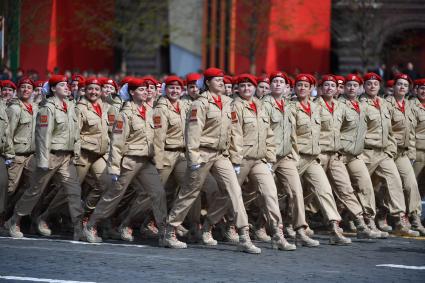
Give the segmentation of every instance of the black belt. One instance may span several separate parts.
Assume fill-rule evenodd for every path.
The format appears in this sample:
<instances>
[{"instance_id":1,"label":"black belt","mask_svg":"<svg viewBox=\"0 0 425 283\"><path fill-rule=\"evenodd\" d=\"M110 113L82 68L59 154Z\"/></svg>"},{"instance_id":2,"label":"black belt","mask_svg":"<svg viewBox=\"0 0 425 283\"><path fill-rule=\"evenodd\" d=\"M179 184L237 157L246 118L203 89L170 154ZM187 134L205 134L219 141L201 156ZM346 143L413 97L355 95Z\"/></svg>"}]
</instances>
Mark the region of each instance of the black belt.
<instances>
[{"instance_id":1,"label":"black belt","mask_svg":"<svg viewBox=\"0 0 425 283\"><path fill-rule=\"evenodd\" d=\"M73 151L61 150L51 150L50 152L54 154L74 154L74 153Z\"/></svg>"},{"instance_id":2,"label":"black belt","mask_svg":"<svg viewBox=\"0 0 425 283\"><path fill-rule=\"evenodd\" d=\"M166 148L165 151L176 152L185 152L186 149L184 148Z\"/></svg>"}]
</instances>

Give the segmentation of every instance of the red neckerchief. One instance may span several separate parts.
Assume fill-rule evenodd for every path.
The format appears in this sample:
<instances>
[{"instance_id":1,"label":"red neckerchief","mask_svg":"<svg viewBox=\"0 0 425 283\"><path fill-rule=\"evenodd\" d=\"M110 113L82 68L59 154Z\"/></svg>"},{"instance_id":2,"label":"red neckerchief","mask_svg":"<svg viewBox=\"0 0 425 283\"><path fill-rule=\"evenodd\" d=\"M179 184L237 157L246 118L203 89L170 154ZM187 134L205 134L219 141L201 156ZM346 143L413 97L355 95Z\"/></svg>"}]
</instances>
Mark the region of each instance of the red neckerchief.
<instances>
[{"instance_id":1,"label":"red neckerchief","mask_svg":"<svg viewBox=\"0 0 425 283\"><path fill-rule=\"evenodd\" d=\"M329 111L329 112L333 114L334 110L334 107L335 105L333 101L331 107L324 99L325 104Z\"/></svg>"},{"instance_id":2,"label":"red neckerchief","mask_svg":"<svg viewBox=\"0 0 425 283\"><path fill-rule=\"evenodd\" d=\"M311 116L311 106L309 102L307 102L307 106L306 106L301 102L300 101L300 105L306 113L310 116Z\"/></svg>"},{"instance_id":3,"label":"red neckerchief","mask_svg":"<svg viewBox=\"0 0 425 283\"><path fill-rule=\"evenodd\" d=\"M222 109L222 105L221 96L219 95L218 94L217 99L212 96L213 99L215 104L220 108L221 111Z\"/></svg>"},{"instance_id":4,"label":"red neckerchief","mask_svg":"<svg viewBox=\"0 0 425 283\"><path fill-rule=\"evenodd\" d=\"M25 106L28 112L32 115L33 115L33 108L31 104L29 102L28 104L24 103Z\"/></svg>"},{"instance_id":5,"label":"red neckerchief","mask_svg":"<svg viewBox=\"0 0 425 283\"><path fill-rule=\"evenodd\" d=\"M423 108L425 108L425 103L421 103Z\"/></svg>"},{"instance_id":6,"label":"red neckerchief","mask_svg":"<svg viewBox=\"0 0 425 283\"><path fill-rule=\"evenodd\" d=\"M67 105L65 101L63 101L63 110L66 114L67 112Z\"/></svg>"},{"instance_id":7,"label":"red neckerchief","mask_svg":"<svg viewBox=\"0 0 425 283\"><path fill-rule=\"evenodd\" d=\"M252 110L257 114L257 108L255 103L253 102L251 102L250 105L249 105Z\"/></svg>"},{"instance_id":8,"label":"red neckerchief","mask_svg":"<svg viewBox=\"0 0 425 283\"><path fill-rule=\"evenodd\" d=\"M360 113L359 103L357 101L351 100L350 101L352 105L355 109L357 113Z\"/></svg>"},{"instance_id":9,"label":"red neckerchief","mask_svg":"<svg viewBox=\"0 0 425 283\"><path fill-rule=\"evenodd\" d=\"M138 110L141 116L145 121L146 119L146 109L144 105L142 105L142 106L138 108Z\"/></svg>"},{"instance_id":10,"label":"red neckerchief","mask_svg":"<svg viewBox=\"0 0 425 283\"><path fill-rule=\"evenodd\" d=\"M405 101L404 98L400 104L397 100L396 102L398 106L398 108L403 114L405 111Z\"/></svg>"},{"instance_id":11,"label":"red neckerchief","mask_svg":"<svg viewBox=\"0 0 425 283\"><path fill-rule=\"evenodd\" d=\"M281 103L280 103L274 98L277 105L281 112L284 112L284 103L285 103L283 99Z\"/></svg>"},{"instance_id":12,"label":"red neckerchief","mask_svg":"<svg viewBox=\"0 0 425 283\"><path fill-rule=\"evenodd\" d=\"M99 104L97 103L92 103L92 105L98 116L101 117L102 115L102 110Z\"/></svg>"},{"instance_id":13,"label":"red neckerchief","mask_svg":"<svg viewBox=\"0 0 425 283\"><path fill-rule=\"evenodd\" d=\"M175 107L173 104L173 106L174 108L177 113L180 114L180 111L179 102L177 102Z\"/></svg>"},{"instance_id":14,"label":"red neckerchief","mask_svg":"<svg viewBox=\"0 0 425 283\"><path fill-rule=\"evenodd\" d=\"M380 109L380 105L378 97L377 99L376 97L373 101L374 107L378 109Z\"/></svg>"}]
</instances>

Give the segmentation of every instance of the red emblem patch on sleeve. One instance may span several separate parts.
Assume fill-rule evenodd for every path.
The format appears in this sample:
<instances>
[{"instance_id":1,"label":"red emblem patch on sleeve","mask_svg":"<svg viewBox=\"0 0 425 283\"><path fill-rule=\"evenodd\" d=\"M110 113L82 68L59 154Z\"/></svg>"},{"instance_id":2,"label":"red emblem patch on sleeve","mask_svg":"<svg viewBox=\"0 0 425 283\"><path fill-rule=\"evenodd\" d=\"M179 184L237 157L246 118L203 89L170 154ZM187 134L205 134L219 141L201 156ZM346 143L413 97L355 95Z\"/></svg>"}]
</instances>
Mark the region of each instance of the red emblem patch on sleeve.
<instances>
[{"instance_id":1,"label":"red emblem patch on sleeve","mask_svg":"<svg viewBox=\"0 0 425 283\"><path fill-rule=\"evenodd\" d=\"M115 115L113 114L109 114L108 117L108 122L110 123L114 123L115 121Z\"/></svg>"},{"instance_id":2,"label":"red emblem patch on sleeve","mask_svg":"<svg viewBox=\"0 0 425 283\"><path fill-rule=\"evenodd\" d=\"M160 128L162 127L161 120L161 116L154 116L153 121L154 119L154 127L155 129Z\"/></svg>"},{"instance_id":3,"label":"red emblem patch on sleeve","mask_svg":"<svg viewBox=\"0 0 425 283\"><path fill-rule=\"evenodd\" d=\"M232 111L231 114L232 123L237 123L238 121L238 119L236 111Z\"/></svg>"},{"instance_id":4,"label":"red emblem patch on sleeve","mask_svg":"<svg viewBox=\"0 0 425 283\"><path fill-rule=\"evenodd\" d=\"M40 118L40 127L47 127L48 123L48 116L46 115L41 115Z\"/></svg>"},{"instance_id":5,"label":"red emblem patch on sleeve","mask_svg":"<svg viewBox=\"0 0 425 283\"><path fill-rule=\"evenodd\" d=\"M117 121L114 129L114 133L122 133L123 129L123 121L119 120L120 121Z\"/></svg>"},{"instance_id":6,"label":"red emblem patch on sleeve","mask_svg":"<svg viewBox=\"0 0 425 283\"><path fill-rule=\"evenodd\" d=\"M191 121L197 121L197 109L195 108L191 110L190 122Z\"/></svg>"}]
</instances>

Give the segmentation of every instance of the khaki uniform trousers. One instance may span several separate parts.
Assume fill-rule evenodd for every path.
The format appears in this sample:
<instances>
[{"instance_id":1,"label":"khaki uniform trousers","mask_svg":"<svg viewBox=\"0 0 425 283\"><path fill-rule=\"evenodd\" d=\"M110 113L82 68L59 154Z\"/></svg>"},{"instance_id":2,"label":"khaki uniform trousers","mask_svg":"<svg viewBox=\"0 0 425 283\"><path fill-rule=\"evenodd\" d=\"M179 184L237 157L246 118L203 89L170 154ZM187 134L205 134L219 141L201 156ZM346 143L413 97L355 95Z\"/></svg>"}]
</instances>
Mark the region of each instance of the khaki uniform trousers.
<instances>
[{"instance_id":1,"label":"khaki uniform trousers","mask_svg":"<svg viewBox=\"0 0 425 283\"><path fill-rule=\"evenodd\" d=\"M363 212L368 219L375 219L376 213L375 195L374 190L373 184L366 165L364 161L360 156L354 157L355 156L344 155L343 158L346 167L355 193L363 209Z\"/></svg>"},{"instance_id":2,"label":"khaki uniform trousers","mask_svg":"<svg viewBox=\"0 0 425 283\"><path fill-rule=\"evenodd\" d=\"M406 211L405 199L402 188L402 182L396 165L393 159L388 154L381 150L365 149L363 153L363 157L369 173L374 181L376 180L375 176L380 180L384 180L384 186L377 186L373 183L375 188L386 189L382 192L378 192L378 195L382 195L384 199L377 198L377 203L383 202L385 203L391 215L397 215Z\"/></svg>"},{"instance_id":3,"label":"khaki uniform trousers","mask_svg":"<svg viewBox=\"0 0 425 283\"><path fill-rule=\"evenodd\" d=\"M263 211L263 215L265 215L269 225L272 227L278 227L282 222L281 215L278 203L277 190L274 180L273 176L265 163L260 160L255 160L243 159L241 164L240 172L237 176L240 187L248 177L252 183L251 188L255 188L258 190L263 201L261 202L265 205L261 208Z\"/></svg>"},{"instance_id":4,"label":"khaki uniform trousers","mask_svg":"<svg viewBox=\"0 0 425 283\"><path fill-rule=\"evenodd\" d=\"M163 225L165 221L167 211L166 204L166 195L157 170L148 157L132 156L124 156L121 162L121 174L117 182L111 182L109 188L108 186L97 204L95 209L90 217L88 225L94 226L96 223L109 217L113 214L124 195L130 183L136 178L143 187L138 186L134 189L139 192L145 190L148 194L152 202L153 213L157 224L159 225Z\"/></svg>"},{"instance_id":5,"label":"khaki uniform trousers","mask_svg":"<svg viewBox=\"0 0 425 283\"><path fill-rule=\"evenodd\" d=\"M94 209L100 197L105 190L106 186L110 181L110 179L106 171L106 167L107 165L105 159L94 153L82 149L76 168L80 184L81 186L86 179L86 175L90 174L90 188L88 193L82 193L85 204L85 213ZM46 213L49 214L60 211L66 203L65 193L60 189L47 208Z\"/></svg>"},{"instance_id":6,"label":"khaki uniform trousers","mask_svg":"<svg viewBox=\"0 0 425 283\"><path fill-rule=\"evenodd\" d=\"M332 153L322 152L319 156L320 162L327 176L333 190L336 196L347 210L349 211L351 215L355 218L362 216L363 210L361 206L354 193L354 190L351 184L350 178L347 170L342 160L342 156L338 153Z\"/></svg>"},{"instance_id":7,"label":"khaki uniform trousers","mask_svg":"<svg viewBox=\"0 0 425 283\"><path fill-rule=\"evenodd\" d=\"M418 183L418 186L420 190L420 193L421 197L425 197L425 150L418 150L417 148L416 153L416 159L413 165L413 167L416 179Z\"/></svg>"},{"instance_id":8,"label":"khaki uniform trousers","mask_svg":"<svg viewBox=\"0 0 425 283\"><path fill-rule=\"evenodd\" d=\"M273 168L276 176L276 180L280 186L277 186L282 189L287 196L288 200L289 208L290 212L287 213L291 218L291 222L294 226L294 229L298 229L303 227L307 227L308 225L305 218L305 211L303 191L300 176L297 169L297 161L287 156L278 159Z\"/></svg>"},{"instance_id":9,"label":"khaki uniform trousers","mask_svg":"<svg viewBox=\"0 0 425 283\"><path fill-rule=\"evenodd\" d=\"M64 196L68 203L69 213L74 224L81 220L82 211L81 198L81 189L75 165L73 163L72 152L51 152L50 157L50 167L47 171L37 167L31 177L31 186L24 192L22 196L16 204L15 209L15 213L20 216L29 215L39 200L45 189L49 184L53 177L55 177L59 184L64 190Z\"/></svg>"},{"instance_id":10,"label":"khaki uniform trousers","mask_svg":"<svg viewBox=\"0 0 425 283\"><path fill-rule=\"evenodd\" d=\"M322 167L319 163L320 159L316 156L305 155L301 154L300 157L297 168L298 168L299 174L302 179L310 185L305 186L315 194L322 213L327 221L341 221L341 218L338 212L336 205L335 200L332 193L332 189L325 172Z\"/></svg>"},{"instance_id":11,"label":"khaki uniform trousers","mask_svg":"<svg viewBox=\"0 0 425 283\"><path fill-rule=\"evenodd\" d=\"M5 159L1 156L0 157L0 216L5 212L7 203L6 203L8 188L8 170L4 163L5 163ZM2 220L0 217L0 222Z\"/></svg>"},{"instance_id":12,"label":"khaki uniform trousers","mask_svg":"<svg viewBox=\"0 0 425 283\"><path fill-rule=\"evenodd\" d=\"M395 158L395 162L402 181L404 195L406 203L407 214L409 215L415 214L421 216L421 209L422 211L421 203L421 199L419 191L418 185L413 167L409 158L405 152L399 152Z\"/></svg>"},{"instance_id":13,"label":"khaki uniform trousers","mask_svg":"<svg viewBox=\"0 0 425 283\"><path fill-rule=\"evenodd\" d=\"M200 193L201 189L204 184L206 179L210 172L217 182L219 188L224 188L227 192L232 203L236 225L239 228L248 227L248 217L244 206L241 189L236 175L233 166L228 158L212 150L205 149L201 149L201 154L209 157L207 163L202 164L200 168L193 170L190 169L186 170L186 181L184 185L180 190L168 217L168 224L175 227L179 226L184 220L188 212ZM212 214L208 213L208 220L211 224L215 224L221 220L228 210L227 204L223 209Z\"/></svg>"}]
</instances>

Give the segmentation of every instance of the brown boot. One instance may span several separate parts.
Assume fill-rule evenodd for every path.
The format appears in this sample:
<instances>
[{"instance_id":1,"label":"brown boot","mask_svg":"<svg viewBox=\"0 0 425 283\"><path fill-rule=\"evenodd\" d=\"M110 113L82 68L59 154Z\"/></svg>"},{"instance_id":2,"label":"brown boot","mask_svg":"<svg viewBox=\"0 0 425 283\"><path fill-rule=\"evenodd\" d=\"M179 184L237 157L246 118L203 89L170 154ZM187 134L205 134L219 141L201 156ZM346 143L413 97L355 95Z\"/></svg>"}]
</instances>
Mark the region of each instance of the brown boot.
<instances>
[{"instance_id":1,"label":"brown boot","mask_svg":"<svg viewBox=\"0 0 425 283\"><path fill-rule=\"evenodd\" d=\"M420 233L421 236L425 236L425 227L422 225L420 217L418 214L415 213L410 216L411 222L411 229Z\"/></svg>"},{"instance_id":2,"label":"brown boot","mask_svg":"<svg viewBox=\"0 0 425 283\"><path fill-rule=\"evenodd\" d=\"M333 245L351 245L351 239L347 238L342 235L340 227L338 226L338 222L336 221L331 221L330 224L330 234L329 243Z\"/></svg>"},{"instance_id":3,"label":"brown boot","mask_svg":"<svg viewBox=\"0 0 425 283\"><path fill-rule=\"evenodd\" d=\"M410 223L409 223L407 218L404 213L397 214L399 215L394 216L395 222L395 230L392 232L396 235L400 236L417 237L421 234L420 233L416 231L411 230L410 227Z\"/></svg>"}]
</instances>

